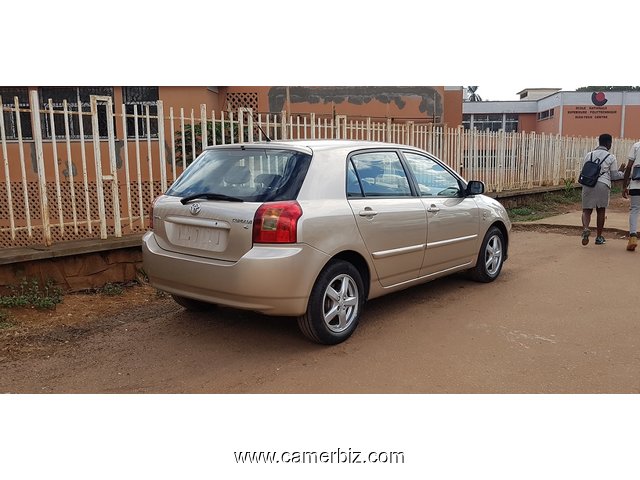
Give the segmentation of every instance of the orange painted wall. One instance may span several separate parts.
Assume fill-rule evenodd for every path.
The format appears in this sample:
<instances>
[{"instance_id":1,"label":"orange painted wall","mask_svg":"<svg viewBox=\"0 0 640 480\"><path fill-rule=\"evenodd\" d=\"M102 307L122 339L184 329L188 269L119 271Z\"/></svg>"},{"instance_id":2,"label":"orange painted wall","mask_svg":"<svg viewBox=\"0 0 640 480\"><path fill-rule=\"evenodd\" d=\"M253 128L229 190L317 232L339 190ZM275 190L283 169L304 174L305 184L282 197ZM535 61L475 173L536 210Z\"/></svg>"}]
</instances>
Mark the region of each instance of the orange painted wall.
<instances>
[{"instance_id":1,"label":"orange painted wall","mask_svg":"<svg viewBox=\"0 0 640 480\"><path fill-rule=\"evenodd\" d=\"M193 109L196 117L199 117L201 104L207 105L208 113L212 110L220 111L219 93L214 92L203 86L161 86L159 89L159 99L163 101L165 113L168 115L170 106L174 108L174 114L179 115L180 108L184 109L186 114L190 114L190 109ZM122 90L118 88L115 90Z\"/></svg>"},{"instance_id":2,"label":"orange painted wall","mask_svg":"<svg viewBox=\"0 0 640 480\"><path fill-rule=\"evenodd\" d=\"M518 124L519 122L518 128L519 132L532 132L536 131L537 125L537 114L532 113L530 114L520 114L518 120Z\"/></svg>"},{"instance_id":3,"label":"orange painted wall","mask_svg":"<svg viewBox=\"0 0 640 480\"><path fill-rule=\"evenodd\" d=\"M553 117L542 120L537 120L537 114L536 117L536 132L541 133L557 135L559 133L560 123L560 108L555 108Z\"/></svg>"},{"instance_id":4,"label":"orange painted wall","mask_svg":"<svg viewBox=\"0 0 640 480\"><path fill-rule=\"evenodd\" d=\"M184 108L185 112L192 108L199 113L201 104L206 104L209 110L213 109L220 110L219 93L210 90L204 86L160 86L158 91L159 95L159 99L163 101L166 113L168 114L169 107L174 107L174 109ZM113 87L113 101L117 112L121 112L121 106L123 102L122 87L120 86ZM30 90L38 90L39 87L26 87Z\"/></svg>"},{"instance_id":5,"label":"orange painted wall","mask_svg":"<svg viewBox=\"0 0 640 480\"><path fill-rule=\"evenodd\" d=\"M431 120L434 114L433 107L428 107L426 111L421 111L422 94L428 89L433 89L433 103L437 104L437 116L443 117L442 113L447 114L446 104L453 110L451 114L451 122L457 125L461 123L462 115L462 91L452 93L450 103L446 102L444 87L414 87L418 90L424 90L413 95L400 93L403 105L399 105L394 101L381 101L374 97L356 101L351 101L345 97L365 97L364 92L369 88L373 92L379 92L381 88L410 90L410 87L290 87L289 104L286 103L285 87L257 86L231 86L222 88L220 101L222 110L227 108L226 98L228 93L258 93L258 109L260 113L279 113L282 109L293 115L314 113L318 115L333 115L334 111L336 115L347 115L351 117L371 118L377 120L384 120L388 119L422 121ZM330 95L337 100L334 101L300 101L304 94L317 94L316 99L321 98L327 89L343 90L343 95L334 92ZM275 108L272 96L280 96L280 101ZM432 101L431 95L428 101ZM349 89L353 89L350 94Z\"/></svg>"},{"instance_id":6,"label":"orange painted wall","mask_svg":"<svg viewBox=\"0 0 640 480\"><path fill-rule=\"evenodd\" d=\"M625 138L640 139L640 105L628 105L625 109L625 115L624 136Z\"/></svg>"},{"instance_id":7,"label":"orange painted wall","mask_svg":"<svg viewBox=\"0 0 640 480\"><path fill-rule=\"evenodd\" d=\"M461 90L446 90L443 92L444 96L444 108L443 123L451 127L456 127L462 124L463 112L462 114L463 94L462 88Z\"/></svg>"},{"instance_id":8,"label":"orange painted wall","mask_svg":"<svg viewBox=\"0 0 640 480\"><path fill-rule=\"evenodd\" d=\"M600 107L592 106L564 106L563 124L562 133L563 136L572 136L595 137L603 133L609 133L615 137L619 137L621 131L622 107L618 105Z\"/></svg>"},{"instance_id":9,"label":"orange painted wall","mask_svg":"<svg viewBox=\"0 0 640 480\"><path fill-rule=\"evenodd\" d=\"M190 114L192 107L198 117L201 103L207 105L208 111L214 110L218 111L227 109L227 93L258 93L258 111L264 114L270 110L269 101L270 86L227 86L217 87L218 92L210 90L205 86L160 86L159 91L159 97L163 102L167 115L170 107L174 107L174 114L178 114L180 108L184 109L186 114ZM336 114L353 116L419 120L431 118L433 111L421 112L419 108L420 99L408 96L402 98L406 104L401 108L393 102L385 103L374 100L360 105L352 104L347 101L330 103L313 103L292 101L290 105L290 113L294 114L311 113L332 115L334 106ZM445 91L443 86L432 87L436 94L436 101L444 111L437 112L444 122L451 126L461 125L462 117L462 90ZM114 101L117 111L122 103L122 87L114 87Z\"/></svg>"}]
</instances>

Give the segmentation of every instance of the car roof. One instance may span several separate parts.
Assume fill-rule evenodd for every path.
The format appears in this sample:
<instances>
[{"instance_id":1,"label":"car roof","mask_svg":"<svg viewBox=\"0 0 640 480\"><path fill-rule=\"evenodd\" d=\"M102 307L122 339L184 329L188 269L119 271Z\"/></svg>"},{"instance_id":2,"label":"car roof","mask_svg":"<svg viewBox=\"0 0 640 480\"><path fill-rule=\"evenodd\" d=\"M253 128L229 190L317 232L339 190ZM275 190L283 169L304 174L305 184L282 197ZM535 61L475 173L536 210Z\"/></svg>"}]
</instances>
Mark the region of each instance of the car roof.
<instances>
[{"instance_id":1,"label":"car roof","mask_svg":"<svg viewBox=\"0 0 640 480\"><path fill-rule=\"evenodd\" d=\"M361 140L325 139L319 140L305 139L299 140L279 140L254 142L250 142L221 145L206 147L209 149L215 148L250 147L262 146L271 148L278 147L299 148L315 150L345 149L366 148L415 148L410 146L392 143Z\"/></svg>"}]
</instances>

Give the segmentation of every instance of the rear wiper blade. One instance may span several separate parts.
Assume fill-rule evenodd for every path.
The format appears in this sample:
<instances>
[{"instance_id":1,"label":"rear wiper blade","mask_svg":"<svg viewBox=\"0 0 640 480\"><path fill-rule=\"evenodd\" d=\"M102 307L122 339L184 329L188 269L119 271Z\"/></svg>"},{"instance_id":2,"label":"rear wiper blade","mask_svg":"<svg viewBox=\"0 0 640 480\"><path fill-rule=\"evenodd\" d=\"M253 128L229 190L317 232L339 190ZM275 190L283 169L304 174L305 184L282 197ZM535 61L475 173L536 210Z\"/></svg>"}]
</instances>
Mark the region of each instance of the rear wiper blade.
<instances>
[{"instance_id":1,"label":"rear wiper blade","mask_svg":"<svg viewBox=\"0 0 640 480\"><path fill-rule=\"evenodd\" d=\"M234 202L243 202L243 200L239 198L225 195L224 194L208 193L198 193L200 194L195 194L187 196L181 199L180 202L184 205L193 200L197 199L220 200Z\"/></svg>"}]
</instances>

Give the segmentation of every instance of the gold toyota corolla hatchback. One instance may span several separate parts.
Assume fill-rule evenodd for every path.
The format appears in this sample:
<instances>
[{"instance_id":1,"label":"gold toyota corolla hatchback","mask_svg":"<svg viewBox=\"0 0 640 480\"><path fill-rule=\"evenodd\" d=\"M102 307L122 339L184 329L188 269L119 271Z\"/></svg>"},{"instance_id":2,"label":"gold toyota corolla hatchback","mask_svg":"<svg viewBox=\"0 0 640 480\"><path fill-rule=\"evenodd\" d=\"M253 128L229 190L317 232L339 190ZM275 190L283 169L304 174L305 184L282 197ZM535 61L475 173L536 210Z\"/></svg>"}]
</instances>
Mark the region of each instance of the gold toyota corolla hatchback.
<instances>
[{"instance_id":1,"label":"gold toyota corolla hatchback","mask_svg":"<svg viewBox=\"0 0 640 480\"><path fill-rule=\"evenodd\" d=\"M485 195L482 181L466 181L431 154L416 148L387 143L339 140L301 140L227 145L207 148L152 206L152 229L143 237L143 263L151 285L170 294L184 308L200 310L219 305L252 310L269 315L297 316L300 329L312 341L332 345L347 339L357 327L365 300L420 284L451 273L468 270L476 281L491 282L497 278L507 257L510 222L503 205Z\"/></svg>"}]
</instances>

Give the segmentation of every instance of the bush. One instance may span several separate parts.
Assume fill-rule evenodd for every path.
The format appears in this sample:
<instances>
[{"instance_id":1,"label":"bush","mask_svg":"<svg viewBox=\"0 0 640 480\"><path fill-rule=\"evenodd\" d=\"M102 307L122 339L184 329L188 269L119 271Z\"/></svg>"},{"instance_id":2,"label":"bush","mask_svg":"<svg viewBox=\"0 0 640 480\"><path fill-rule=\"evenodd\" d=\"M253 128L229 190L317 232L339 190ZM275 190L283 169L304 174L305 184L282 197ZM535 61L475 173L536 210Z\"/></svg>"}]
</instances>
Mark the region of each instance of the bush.
<instances>
[{"instance_id":1,"label":"bush","mask_svg":"<svg viewBox=\"0 0 640 480\"><path fill-rule=\"evenodd\" d=\"M4 296L0 296L0 307L34 307L40 309L53 309L57 304L62 302L63 297L61 289L55 286L53 281L48 279L42 288L36 279L29 280L25 279L18 285L9 287L11 294Z\"/></svg>"},{"instance_id":2,"label":"bush","mask_svg":"<svg viewBox=\"0 0 640 480\"><path fill-rule=\"evenodd\" d=\"M107 283L97 291L103 295L114 296L121 295L124 293L124 289L123 285L116 283Z\"/></svg>"}]
</instances>

